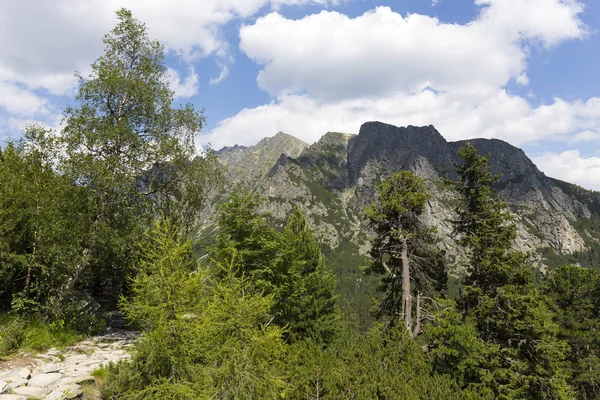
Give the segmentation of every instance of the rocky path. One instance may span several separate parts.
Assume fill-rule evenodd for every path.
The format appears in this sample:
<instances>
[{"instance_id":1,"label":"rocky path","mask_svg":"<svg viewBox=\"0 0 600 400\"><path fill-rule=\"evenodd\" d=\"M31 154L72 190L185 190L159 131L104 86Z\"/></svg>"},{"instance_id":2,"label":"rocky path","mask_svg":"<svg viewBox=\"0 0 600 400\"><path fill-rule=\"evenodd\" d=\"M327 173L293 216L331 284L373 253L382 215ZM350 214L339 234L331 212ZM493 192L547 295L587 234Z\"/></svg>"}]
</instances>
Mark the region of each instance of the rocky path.
<instances>
[{"instance_id":1,"label":"rocky path","mask_svg":"<svg viewBox=\"0 0 600 400\"><path fill-rule=\"evenodd\" d=\"M85 384L95 387L95 379L92 375L93 371L114 362L130 357L128 351L139 334L134 332L118 331L91 338L63 350L51 349L41 354L33 355L22 353L17 357L0 365L0 400L16 400L39 399L53 400L82 398Z\"/></svg>"}]
</instances>

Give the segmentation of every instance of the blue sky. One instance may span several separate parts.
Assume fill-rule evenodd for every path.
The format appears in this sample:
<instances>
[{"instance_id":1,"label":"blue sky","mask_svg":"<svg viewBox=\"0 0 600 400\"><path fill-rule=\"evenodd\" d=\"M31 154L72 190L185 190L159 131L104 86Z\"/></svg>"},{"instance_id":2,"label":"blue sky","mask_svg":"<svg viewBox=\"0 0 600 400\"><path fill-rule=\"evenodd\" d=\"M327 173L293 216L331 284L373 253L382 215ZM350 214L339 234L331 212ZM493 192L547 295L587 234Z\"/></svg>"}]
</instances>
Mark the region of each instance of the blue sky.
<instances>
[{"instance_id":1,"label":"blue sky","mask_svg":"<svg viewBox=\"0 0 600 400\"><path fill-rule=\"evenodd\" d=\"M447 140L481 137L500 138L524 149L540 169L548 175L600 190L600 5L594 0L177 0L149 2L141 0L20 0L0 0L0 141L18 137L24 124L35 120L60 129L61 110L72 101L76 82L72 77L75 70L87 73L90 63L102 53L101 37L115 25L114 10L125 6L148 25L150 35L166 44L171 81L179 102L205 107L208 122L197 144L211 143L217 148L225 145L254 143L281 130L312 143L328 130L357 133L362 122L379 120L397 125L435 125Z\"/></svg>"}]
</instances>

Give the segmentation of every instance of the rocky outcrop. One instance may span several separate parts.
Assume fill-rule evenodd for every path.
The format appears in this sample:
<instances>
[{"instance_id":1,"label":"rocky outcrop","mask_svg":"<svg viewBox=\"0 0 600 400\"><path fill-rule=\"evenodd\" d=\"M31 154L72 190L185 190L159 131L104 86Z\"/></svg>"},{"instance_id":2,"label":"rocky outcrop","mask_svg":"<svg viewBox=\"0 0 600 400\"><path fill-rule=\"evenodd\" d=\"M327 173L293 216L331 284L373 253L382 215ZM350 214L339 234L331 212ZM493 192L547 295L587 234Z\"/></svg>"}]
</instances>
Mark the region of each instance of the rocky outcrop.
<instances>
[{"instance_id":1,"label":"rocky outcrop","mask_svg":"<svg viewBox=\"0 0 600 400\"><path fill-rule=\"evenodd\" d=\"M282 154L295 158L299 157L302 152L308 147L308 144L292 136L282 132L279 132L272 137L262 139L259 143L254 146L248 147L240 146L226 147L218 151L219 159L227 168L230 173L229 177L236 181L248 180L249 179L258 180L267 174Z\"/></svg>"}]
</instances>

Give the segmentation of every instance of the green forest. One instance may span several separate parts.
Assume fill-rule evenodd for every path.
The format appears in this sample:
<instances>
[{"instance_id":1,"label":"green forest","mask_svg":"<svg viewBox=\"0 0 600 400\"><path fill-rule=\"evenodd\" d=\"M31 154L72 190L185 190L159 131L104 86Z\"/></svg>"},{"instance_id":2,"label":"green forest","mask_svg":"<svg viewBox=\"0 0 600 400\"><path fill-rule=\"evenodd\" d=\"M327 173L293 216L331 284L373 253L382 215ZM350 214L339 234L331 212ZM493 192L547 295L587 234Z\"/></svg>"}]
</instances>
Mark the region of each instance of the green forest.
<instances>
[{"instance_id":1,"label":"green forest","mask_svg":"<svg viewBox=\"0 0 600 400\"><path fill-rule=\"evenodd\" d=\"M128 328L142 332L129 359L108 365L98 386L103 399L600 399L600 275L595 269L569 265L559 266L540 276L527 254L513 250L517 232L508 204L497 197L492 188L500 177L491 173L486 156L468 144L461 148L454 167L457 179L444 181L456 194L454 232L466 257L466 273L455 298L448 297L445 253L438 248L439 234L421 221L430 197L424 180L405 170L381 180L374 201L363 210L371 247L365 264L354 267L381 280L371 307L375 321L366 330L352 313L340 304L336 278L300 206L294 204L282 229L260 207L266 199L246 187L236 187L221 198L215 210L216 236L206 243L191 240L200 216L214 193L228 183L217 156L208 146L198 154L195 143L205 121L204 111L174 104L174 93L167 83L163 46L149 37L146 26L125 9L117 11L118 23L104 38L105 52L92 64L90 76L80 76L74 105L65 109L60 133L35 123L26 127L21 138L0 148L0 360L9 360L23 349L36 351L68 345L105 329L104 312L120 309L127 316Z\"/></svg>"}]
</instances>

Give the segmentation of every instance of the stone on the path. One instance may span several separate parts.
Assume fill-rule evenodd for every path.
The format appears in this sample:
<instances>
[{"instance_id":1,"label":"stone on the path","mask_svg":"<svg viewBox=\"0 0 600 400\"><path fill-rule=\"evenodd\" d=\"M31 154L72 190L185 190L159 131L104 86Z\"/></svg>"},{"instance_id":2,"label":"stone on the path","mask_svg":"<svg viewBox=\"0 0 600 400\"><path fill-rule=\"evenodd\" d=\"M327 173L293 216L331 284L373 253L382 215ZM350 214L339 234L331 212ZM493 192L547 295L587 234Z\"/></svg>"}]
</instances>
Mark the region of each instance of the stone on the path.
<instances>
[{"instance_id":1,"label":"stone on the path","mask_svg":"<svg viewBox=\"0 0 600 400\"><path fill-rule=\"evenodd\" d=\"M28 380L20 377L18 374L14 373L13 374L8 376L3 379L4 381L9 383L12 388L16 388L17 387L26 385L28 382Z\"/></svg>"},{"instance_id":2,"label":"stone on the path","mask_svg":"<svg viewBox=\"0 0 600 400\"><path fill-rule=\"evenodd\" d=\"M24 396L27 398L34 398L39 399L43 398L51 392L51 390L47 388L42 387L30 386L23 387L19 387L12 390L15 394Z\"/></svg>"},{"instance_id":3,"label":"stone on the path","mask_svg":"<svg viewBox=\"0 0 600 400\"><path fill-rule=\"evenodd\" d=\"M63 365L51 363L53 364L46 364L41 366L41 370L45 373L47 374L49 373L60 372L61 368L62 370L62 366Z\"/></svg>"},{"instance_id":4,"label":"stone on the path","mask_svg":"<svg viewBox=\"0 0 600 400\"><path fill-rule=\"evenodd\" d=\"M110 346L110 344L108 343L99 343L97 346L102 349L103 349Z\"/></svg>"},{"instance_id":5,"label":"stone on the path","mask_svg":"<svg viewBox=\"0 0 600 400\"><path fill-rule=\"evenodd\" d=\"M48 360L54 363L57 363L61 361L59 357L46 354L37 354L35 357L39 359Z\"/></svg>"},{"instance_id":6,"label":"stone on the path","mask_svg":"<svg viewBox=\"0 0 600 400\"><path fill-rule=\"evenodd\" d=\"M84 354L78 354L76 355L70 355L66 357L64 361L65 367L71 365L76 365L87 360L88 360L88 356Z\"/></svg>"},{"instance_id":7,"label":"stone on the path","mask_svg":"<svg viewBox=\"0 0 600 400\"><path fill-rule=\"evenodd\" d=\"M28 386L42 387L46 387L51 385L55 383L59 380L65 376L61 373L49 373L45 374L34 375L29 381Z\"/></svg>"},{"instance_id":8,"label":"stone on the path","mask_svg":"<svg viewBox=\"0 0 600 400\"><path fill-rule=\"evenodd\" d=\"M0 394L2 394L10 390L11 387L8 382L2 381L0 379Z\"/></svg>"},{"instance_id":9,"label":"stone on the path","mask_svg":"<svg viewBox=\"0 0 600 400\"><path fill-rule=\"evenodd\" d=\"M81 386L77 384L73 384L63 385L61 384L44 398L44 400L54 400L69 399L73 399L77 397L82 394L82 390Z\"/></svg>"},{"instance_id":10,"label":"stone on the path","mask_svg":"<svg viewBox=\"0 0 600 400\"><path fill-rule=\"evenodd\" d=\"M27 400L27 397L19 395L11 394L0 394L0 400Z\"/></svg>"},{"instance_id":11,"label":"stone on the path","mask_svg":"<svg viewBox=\"0 0 600 400\"><path fill-rule=\"evenodd\" d=\"M20 369L18 372L19 376L24 379L29 379L31 375L31 371L30 369L25 367L25 368Z\"/></svg>"},{"instance_id":12,"label":"stone on the path","mask_svg":"<svg viewBox=\"0 0 600 400\"><path fill-rule=\"evenodd\" d=\"M60 351L55 348L52 348L47 351L46 352L47 355L54 356L58 357L60 353Z\"/></svg>"},{"instance_id":13,"label":"stone on the path","mask_svg":"<svg viewBox=\"0 0 600 400\"><path fill-rule=\"evenodd\" d=\"M96 380L95 379L92 375L88 374L79 374L81 375L73 376L68 376L60 380L58 384L60 385L73 384L81 384L85 382L93 382Z\"/></svg>"}]
</instances>

